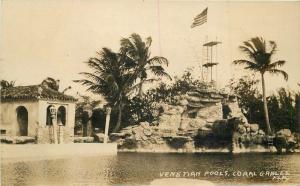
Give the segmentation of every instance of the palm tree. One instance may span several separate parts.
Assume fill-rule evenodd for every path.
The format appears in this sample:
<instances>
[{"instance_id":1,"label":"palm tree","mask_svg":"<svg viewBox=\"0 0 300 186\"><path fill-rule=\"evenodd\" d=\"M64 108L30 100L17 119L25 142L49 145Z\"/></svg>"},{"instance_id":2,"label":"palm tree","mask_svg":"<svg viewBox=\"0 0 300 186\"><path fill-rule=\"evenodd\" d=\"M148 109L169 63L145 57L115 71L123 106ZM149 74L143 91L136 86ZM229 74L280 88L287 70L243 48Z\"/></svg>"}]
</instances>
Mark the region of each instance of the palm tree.
<instances>
[{"instance_id":1,"label":"palm tree","mask_svg":"<svg viewBox=\"0 0 300 186\"><path fill-rule=\"evenodd\" d=\"M90 91L94 93L103 95L111 106L115 107L116 106L118 110L118 120L113 132L117 132L121 125L122 113L123 103L125 99L129 92L137 86L133 86L134 80L135 80L133 74L129 71L125 64L127 58L123 55L114 52L110 49L104 48L98 53L99 57L90 58L86 63L93 71L92 73L86 72L79 73L83 75L87 78L80 80L75 80L75 82L78 82L88 87L87 91Z\"/></svg>"},{"instance_id":2,"label":"palm tree","mask_svg":"<svg viewBox=\"0 0 300 186\"><path fill-rule=\"evenodd\" d=\"M267 71L271 74L279 74L283 75L284 79L288 81L288 75L285 71L281 70L278 69L278 67L282 66L287 62L283 60L274 61L276 62L271 62L272 58L276 51L277 47L276 43L273 41L269 41L268 43L268 47L266 42L263 38L259 37L256 37L242 43L245 45L240 46L241 51L245 53L247 55L248 59L248 60L243 59L237 60L236 60L232 63L240 65L246 65L245 69L248 69L253 71L258 72L261 74L262 85L263 99L265 116L265 120L267 129L267 133L270 134L272 133L269 121L268 108L267 106L265 81L264 76Z\"/></svg>"},{"instance_id":3,"label":"palm tree","mask_svg":"<svg viewBox=\"0 0 300 186\"><path fill-rule=\"evenodd\" d=\"M139 34L134 33L128 38L122 38L121 41L121 45L120 52L128 57L127 63L126 65L134 71L134 74L139 81L140 82L138 90L139 92L139 97L141 97L143 93L142 90L143 83L155 81L157 79L148 79L148 72L150 72L159 77L168 77L170 80L171 78L169 74L165 72L163 65L168 65L168 61L166 58L158 56L152 57L151 58L150 48L152 41L151 37L146 38L146 39L145 43L141 38Z\"/></svg>"}]
</instances>

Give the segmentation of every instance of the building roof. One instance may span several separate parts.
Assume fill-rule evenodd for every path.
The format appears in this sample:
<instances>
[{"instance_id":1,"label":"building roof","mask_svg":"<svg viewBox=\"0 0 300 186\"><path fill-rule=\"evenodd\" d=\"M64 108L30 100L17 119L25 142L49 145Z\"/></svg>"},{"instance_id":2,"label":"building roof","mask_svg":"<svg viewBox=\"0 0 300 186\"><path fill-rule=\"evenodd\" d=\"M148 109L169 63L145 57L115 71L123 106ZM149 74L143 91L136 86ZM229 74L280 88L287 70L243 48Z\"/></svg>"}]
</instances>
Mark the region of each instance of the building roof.
<instances>
[{"instance_id":1,"label":"building roof","mask_svg":"<svg viewBox=\"0 0 300 186\"><path fill-rule=\"evenodd\" d=\"M1 101L5 101L26 100L41 100L39 99L45 100L66 101L71 101L73 102L78 101L72 96L66 95L62 93L42 85L33 85L29 86L18 86L5 89L1 89Z\"/></svg>"}]
</instances>

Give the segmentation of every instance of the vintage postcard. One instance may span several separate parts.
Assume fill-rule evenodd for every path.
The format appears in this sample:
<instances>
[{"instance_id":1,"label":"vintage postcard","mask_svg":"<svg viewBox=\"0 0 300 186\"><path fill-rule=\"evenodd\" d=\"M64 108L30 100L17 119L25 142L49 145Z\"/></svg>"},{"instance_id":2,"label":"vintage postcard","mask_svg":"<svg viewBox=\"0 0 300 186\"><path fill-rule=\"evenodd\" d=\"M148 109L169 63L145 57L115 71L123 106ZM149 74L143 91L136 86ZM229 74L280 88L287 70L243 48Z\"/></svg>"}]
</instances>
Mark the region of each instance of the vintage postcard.
<instances>
[{"instance_id":1,"label":"vintage postcard","mask_svg":"<svg viewBox=\"0 0 300 186\"><path fill-rule=\"evenodd\" d=\"M120 186L145 185L187 185L200 186L300 185L300 1L210 1L188 0L1 0L1 55L0 60L1 102L0 143L1 153L1 186L17 185L74 186L105 185Z\"/></svg>"}]
</instances>

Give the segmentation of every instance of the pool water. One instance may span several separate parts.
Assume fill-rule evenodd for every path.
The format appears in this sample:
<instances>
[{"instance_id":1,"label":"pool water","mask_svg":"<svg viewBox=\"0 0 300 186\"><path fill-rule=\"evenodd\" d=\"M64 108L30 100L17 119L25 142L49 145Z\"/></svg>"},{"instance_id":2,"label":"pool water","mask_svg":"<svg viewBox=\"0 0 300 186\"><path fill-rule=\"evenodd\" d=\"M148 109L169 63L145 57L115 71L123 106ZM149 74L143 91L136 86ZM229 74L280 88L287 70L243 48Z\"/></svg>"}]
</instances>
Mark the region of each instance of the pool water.
<instances>
[{"instance_id":1,"label":"pool water","mask_svg":"<svg viewBox=\"0 0 300 186\"><path fill-rule=\"evenodd\" d=\"M76 157L65 159L28 161L5 161L1 163L1 185L101 185L149 185L153 180L163 178L186 178L212 181L218 185L230 185L243 184L243 185L264 183L276 183L284 185L288 183L300 183L300 154L285 154L281 155L260 153L246 154L187 154L165 153L160 154L156 153L118 153L118 156L92 157Z\"/></svg>"}]
</instances>

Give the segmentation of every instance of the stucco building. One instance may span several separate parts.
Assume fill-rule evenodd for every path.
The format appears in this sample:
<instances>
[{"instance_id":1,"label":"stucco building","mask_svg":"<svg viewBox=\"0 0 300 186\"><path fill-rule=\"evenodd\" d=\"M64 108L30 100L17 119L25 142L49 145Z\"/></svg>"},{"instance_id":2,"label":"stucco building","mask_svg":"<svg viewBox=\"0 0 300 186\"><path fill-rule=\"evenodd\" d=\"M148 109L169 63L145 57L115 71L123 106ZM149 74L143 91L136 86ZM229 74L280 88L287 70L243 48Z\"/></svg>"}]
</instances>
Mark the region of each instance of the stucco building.
<instances>
[{"instance_id":1,"label":"stucco building","mask_svg":"<svg viewBox=\"0 0 300 186\"><path fill-rule=\"evenodd\" d=\"M75 104L76 100L74 97L66 95L43 85L34 85L32 86L19 86L1 90L1 123L0 127L1 131L1 135L14 136L25 136L34 137L38 143L53 143L55 130L53 130L53 121L55 121L57 127L63 135L63 141L66 143L73 142L75 113ZM56 120L52 120L54 116ZM55 114L52 110L55 109ZM51 107L52 111L49 111Z\"/></svg>"}]
</instances>

